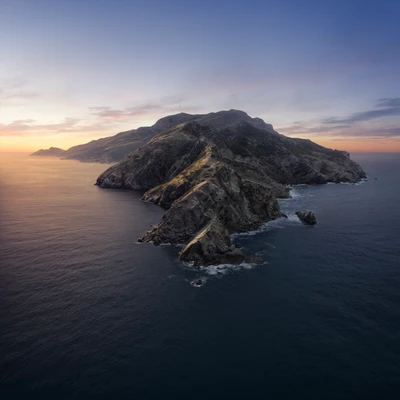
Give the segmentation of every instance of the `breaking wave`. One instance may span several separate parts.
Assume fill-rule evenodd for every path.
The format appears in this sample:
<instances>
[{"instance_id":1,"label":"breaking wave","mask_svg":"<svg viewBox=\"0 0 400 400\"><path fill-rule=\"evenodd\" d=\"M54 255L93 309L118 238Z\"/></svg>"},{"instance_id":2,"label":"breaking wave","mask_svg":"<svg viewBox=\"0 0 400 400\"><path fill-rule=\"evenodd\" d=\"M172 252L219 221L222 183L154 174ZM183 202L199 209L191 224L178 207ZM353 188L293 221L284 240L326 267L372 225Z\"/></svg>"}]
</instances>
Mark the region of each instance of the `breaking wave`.
<instances>
[{"instance_id":1,"label":"breaking wave","mask_svg":"<svg viewBox=\"0 0 400 400\"><path fill-rule=\"evenodd\" d=\"M226 275L233 271L239 271L243 269L253 269L254 267L269 264L266 262L259 264L252 263L230 264L225 264L205 266L200 266L200 270L205 272L207 275L211 276Z\"/></svg>"},{"instance_id":2,"label":"breaking wave","mask_svg":"<svg viewBox=\"0 0 400 400\"><path fill-rule=\"evenodd\" d=\"M300 192L295 189L292 188L290 192L290 198L288 199L283 199L285 200L289 200L303 197L303 196ZM304 184L303 186L305 186Z\"/></svg>"}]
</instances>

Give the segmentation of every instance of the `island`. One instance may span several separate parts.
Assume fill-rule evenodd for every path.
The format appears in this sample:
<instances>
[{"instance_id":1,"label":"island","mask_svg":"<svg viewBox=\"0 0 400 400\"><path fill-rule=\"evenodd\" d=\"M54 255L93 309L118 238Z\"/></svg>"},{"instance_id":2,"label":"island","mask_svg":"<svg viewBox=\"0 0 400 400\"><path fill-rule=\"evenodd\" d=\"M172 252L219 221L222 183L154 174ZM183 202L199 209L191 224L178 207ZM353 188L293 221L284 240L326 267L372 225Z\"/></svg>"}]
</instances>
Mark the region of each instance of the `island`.
<instances>
[{"instance_id":1,"label":"island","mask_svg":"<svg viewBox=\"0 0 400 400\"><path fill-rule=\"evenodd\" d=\"M66 151L60 148L52 147L48 148L50 149L41 149L29 155L32 156L44 156L59 157L63 156L63 155Z\"/></svg>"},{"instance_id":2,"label":"island","mask_svg":"<svg viewBox=\"0 0 400 400\"><path fill-rule=\"evenodd\" d=\"M166 243L183 247L179 256L181 260L195 266L227 263L262 262L245 254L231 242L231 234L257 229L267 221L283 217L277 199L290 197L289 184L322 184L330 182L343 182L354 183L366 177L361 167L351 159L347 152L328 149L306 139L290 138L280 134L260 118L252 118L243 111L229 110L189 118L187 114L168 117L169 125L162 121L165 130L155 135L145 144L127 155L118 163L109 168L97 178L96 185L102 188L129 189L143 191L143 200L163 207L166 211L160 222L138 240L158 245Z\"/></svg>"}]
</instances>

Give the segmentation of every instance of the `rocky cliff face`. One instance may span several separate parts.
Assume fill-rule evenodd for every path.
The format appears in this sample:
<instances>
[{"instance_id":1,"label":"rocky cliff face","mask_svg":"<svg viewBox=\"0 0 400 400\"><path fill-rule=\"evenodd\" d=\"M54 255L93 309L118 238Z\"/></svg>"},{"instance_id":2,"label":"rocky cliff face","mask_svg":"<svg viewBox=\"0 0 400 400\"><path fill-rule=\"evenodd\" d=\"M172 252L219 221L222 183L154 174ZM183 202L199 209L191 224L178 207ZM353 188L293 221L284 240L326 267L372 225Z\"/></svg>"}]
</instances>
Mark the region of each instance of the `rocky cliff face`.
<instances>
[{"instance_id":1,"label":"rocky cliff face","mask_svg":"<svg viewBox=\"0 0 400 400\"><path fill-rule=\"evenodd\" d=\"M29 155L32 156L45 156L60 157L66 152L63 149L54 147L50 147L49 149L41 149Z\"/></svg>"},{"instance_id":2,"label":"rocky cliff face","mask_svg":"<svg viewBox=\"0 0 400 400\"><path fill-rule=\"evenodd\" d=\"M125 188L145 191L143 199L162 206L167 210L159 224L140 239L155 244L167 243L184 245L179 258L195 265L227 263L238 263L251 260L231 243L230 234L258 228L263 222L282 216L276 198L289 196L286 184L340 182L355 182L366 176L360 166L352 161L347 153L324 148L308 140L292 139L279 134L273 130L272 126L257 118L253 119L241 111L231 110L199 117L173 126L155 136L146 144L128 155L119 163L106 170L97 180L96 184L104 188Z\"/></svg>"}]
</instances>

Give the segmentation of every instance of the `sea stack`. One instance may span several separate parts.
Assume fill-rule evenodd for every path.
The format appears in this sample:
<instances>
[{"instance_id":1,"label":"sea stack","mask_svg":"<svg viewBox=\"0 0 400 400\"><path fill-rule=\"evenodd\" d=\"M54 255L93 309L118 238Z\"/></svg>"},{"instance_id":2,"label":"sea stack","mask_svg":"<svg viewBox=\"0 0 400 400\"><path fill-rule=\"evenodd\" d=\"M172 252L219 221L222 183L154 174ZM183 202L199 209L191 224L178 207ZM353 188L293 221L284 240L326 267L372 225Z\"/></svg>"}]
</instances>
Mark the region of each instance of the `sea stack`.
<instances>
[{"instance_id":1,"label":"sea stack","mask_svg":"<svg viewBox=\"0 0 400 400\"><path fill-rule=\"evenodd\" d=\"M315 214L311 211L299 211L295 213L301 221L306 224L310 225L314 225L318 222L317 221Z\"/></svg>"}]
</instances>

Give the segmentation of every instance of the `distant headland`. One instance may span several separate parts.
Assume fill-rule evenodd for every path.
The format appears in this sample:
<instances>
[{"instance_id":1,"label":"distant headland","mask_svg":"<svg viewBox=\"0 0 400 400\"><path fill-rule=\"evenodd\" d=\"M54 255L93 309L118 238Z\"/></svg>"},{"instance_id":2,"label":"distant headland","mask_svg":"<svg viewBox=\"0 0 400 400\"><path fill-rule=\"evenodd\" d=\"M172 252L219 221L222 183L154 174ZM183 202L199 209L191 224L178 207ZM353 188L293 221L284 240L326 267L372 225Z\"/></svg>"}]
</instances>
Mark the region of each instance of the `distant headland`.
<instances>
[{"instance_id":1,"label":"distant headland","mask_svg":"<svg viewBox=\"0 0 400 400\"><path fill-rule=\"evenodd\" d=\"M61 157L66 151L60 148L52 147L48 148L50 149L41 149L29 155L32 156L44 156Z\"/></svg>"}]
</instances>

